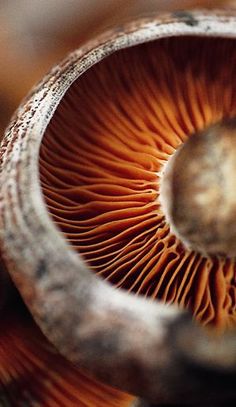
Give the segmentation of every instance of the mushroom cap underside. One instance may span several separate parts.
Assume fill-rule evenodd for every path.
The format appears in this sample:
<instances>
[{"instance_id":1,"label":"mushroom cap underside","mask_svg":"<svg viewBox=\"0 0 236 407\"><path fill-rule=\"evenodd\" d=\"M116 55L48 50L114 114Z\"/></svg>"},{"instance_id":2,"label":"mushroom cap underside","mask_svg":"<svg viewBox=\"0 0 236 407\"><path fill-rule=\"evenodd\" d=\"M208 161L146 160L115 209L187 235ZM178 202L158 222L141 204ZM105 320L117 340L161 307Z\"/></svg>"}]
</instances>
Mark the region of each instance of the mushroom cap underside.
<instances>
[{"instance_id":1,"label":"mushroom cap underside","mask_svg":"<svg viewBox=\"0 0 236 407\"><path fill-rule=\"evenodd\" d=\"M220 329L235 325L235 260L213 256L205 257L199 253L186 249L180 240L173 235L163 213L159 198L160 182L166 163L175 152L190 136L223 119L236 116L235 65L236 56L235 45L233 39L190 37L177 37L155 41L119 51L91 68L71 86L61 101L44 135L40 153L40 171L43 194L52 217L72 247L81 254L94 272L118 287L190 309L195 318L206 324L210 324Z\"/></svg>"}]
</instances>

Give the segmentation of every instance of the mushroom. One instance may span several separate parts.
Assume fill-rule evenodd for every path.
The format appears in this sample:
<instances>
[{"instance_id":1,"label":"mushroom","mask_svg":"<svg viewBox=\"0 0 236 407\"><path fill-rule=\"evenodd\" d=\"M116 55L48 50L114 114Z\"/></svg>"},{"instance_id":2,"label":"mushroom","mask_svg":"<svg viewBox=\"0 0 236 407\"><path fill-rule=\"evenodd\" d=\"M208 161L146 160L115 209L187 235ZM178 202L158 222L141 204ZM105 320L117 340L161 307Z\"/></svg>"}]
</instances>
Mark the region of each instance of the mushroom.
<instances>
[{"instance_id":1,"label":"mushroom","mask_svg":"<svg viewBox=\"0 0 236 407\"><path fill-rule=\"evenodd\" d=\"M191 207L201 200L202 176L207 184L215 170L217 181L224 175L226 180L235 164L233 158L236 106L234 83L236 17L225 12L185 12L137 21L104 36L72 54L49 74L19 109L8 129L2 145L1 186L1 242L8 271L36 323L19 312L6 312L4 340L1 344L2 373L1 381L8 393L10 378L15 378L16 396L31 403L71 405L131 405L132 397L114 390L113 386L157 403L197 403L235 400L234 384L236 372L235 332L229 329L235 326L235 249L224 228L223 244L213 249L206 245L204 232L208 227L208 218L198 215L197 221L206 229L196 228L196 220L192 222L198 233L197 244L186 221L194 218ZM35 381L21 394L19 382L35 372ZM196 320L209 327L209 334L192 321L185 308L191 311ZM211 165L212 145L215 159L220 155L222 167ZM218 224L223 217L220 204L214 206ZM13 361L5 342L19 352ZM227 216L233 213L234 199L230 194ZM214 199L203 204L203 213L216 203ZM195 155L195 144L199 143L200 155ZM227 195L231 188L231 180L225 187ZM211 222L211 242L215 223ZM204 152L210 136L210 149ZM112 386L108 387L95 381L96 379ZM181 209L187 202L188 206L186 213ZM194 183L197 174L199 183Z\"/></svg>"}]
</instances>

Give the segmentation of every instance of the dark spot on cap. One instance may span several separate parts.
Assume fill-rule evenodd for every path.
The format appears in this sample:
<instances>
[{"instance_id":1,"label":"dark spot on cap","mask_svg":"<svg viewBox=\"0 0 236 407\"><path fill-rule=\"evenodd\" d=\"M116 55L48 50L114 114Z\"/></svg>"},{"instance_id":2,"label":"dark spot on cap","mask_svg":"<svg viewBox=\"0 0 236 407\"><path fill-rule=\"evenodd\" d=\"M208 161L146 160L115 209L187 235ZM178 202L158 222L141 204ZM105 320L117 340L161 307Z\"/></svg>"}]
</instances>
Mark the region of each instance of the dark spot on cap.
<instances>
[{"instance_id":1,"label":"dark spot on cap","mask_svg":"<svg viewBox=\"0 0 236 407\"><path fill-rule=\"evenodd\" d=\"M198 24L198 22L193 16L190 12L182 11L176 11L178 12L174 12L173 15L174 17L179 19L187 25L190 26L197 26Z\"/></svg>"},{"instance_id":2,"label":"dark spot on cap","mask_svg":"<svg viewBox=\"0 0 236 407\"><path fill-rule=\"evenodd\" d=\"M45 259L41 259L38 263L36 270L36 278L39 279L40 279L46 274L47 270L46 263Z\"/></svg>"},{"instance_id":3,"label":"dark spot on cap","mask_svg":"<svg viewBox=\"0 0 236 407\"><path fill-rule=\"evenodd\" d=\"M6 240L10 240L10 241L14 240L15 237L13 233L12 232L8 232L6 238Z\"/></svg>"},{"instance_id":4,"label":"dark spot on cap","mask_svg":"<svg viewBox=\"0 0 236 407\"><path fill-rule=\"evenodd\" d=\"M107 333L105 329L103 327L99 328L87 336L85 340L80 343L80 350L85 354L89 355L91 361L98 359L103 360L103 358L110 358L110 362L112 365L112 360L116 358L120 351L120 346L121 340L119 331L116 331Z\"/></svg>"}]
</instances>

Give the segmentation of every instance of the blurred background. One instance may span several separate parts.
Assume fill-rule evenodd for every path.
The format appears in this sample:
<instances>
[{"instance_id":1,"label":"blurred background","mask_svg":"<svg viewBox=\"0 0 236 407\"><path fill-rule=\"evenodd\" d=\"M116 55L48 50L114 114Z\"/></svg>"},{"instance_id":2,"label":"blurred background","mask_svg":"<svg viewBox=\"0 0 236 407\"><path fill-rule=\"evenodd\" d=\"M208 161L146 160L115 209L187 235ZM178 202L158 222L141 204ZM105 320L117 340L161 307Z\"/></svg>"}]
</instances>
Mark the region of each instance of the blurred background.
<instances>
[{"instance_id":1,"label":"blurred background","mask_svg":"<svg viewBox=\"0 0 236 407\"><path fill-rule=\"evenodd\" d=\"M180 9L236 7L236 1L218 0L141 0L0 0L0 134L1 136L12 114L22 99L29 91L35 82L42 78L44 74L66 54L105 29L121 23L133 17L153 12L170 11Z\"/></svg>"}]
</instances>

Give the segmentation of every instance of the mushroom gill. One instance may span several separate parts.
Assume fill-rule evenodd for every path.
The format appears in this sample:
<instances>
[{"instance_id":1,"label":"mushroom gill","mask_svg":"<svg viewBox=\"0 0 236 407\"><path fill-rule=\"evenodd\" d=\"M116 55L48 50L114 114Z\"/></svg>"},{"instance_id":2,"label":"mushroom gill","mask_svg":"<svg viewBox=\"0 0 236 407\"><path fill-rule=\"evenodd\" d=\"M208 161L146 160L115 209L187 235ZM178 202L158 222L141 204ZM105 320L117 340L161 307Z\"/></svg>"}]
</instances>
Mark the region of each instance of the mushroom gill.
<instances>
[{"instance_id":1,"label":"mushroom gill","mask_svg":"<svg viewBox=\"0 0 236 407\"><path fill-rule=\"evenodd\" d=\"M220 329L235 325L235 261L226 257L208 256L186 249L179 239L171 233L160 204L159 189L164 166L179 146L185 142L189 136L223 119L236 115L236 51L234 42L230 39L191 37L176 37L144 44L117 52L91 68L71 86L60 103L45 133L40 152L40 169L42 190L50 213L72 247L83 255L93 271L116 286L169 303L176 303L191 310L193 316L203 324L210 324Z\"/></svg>"}]
</instances>

